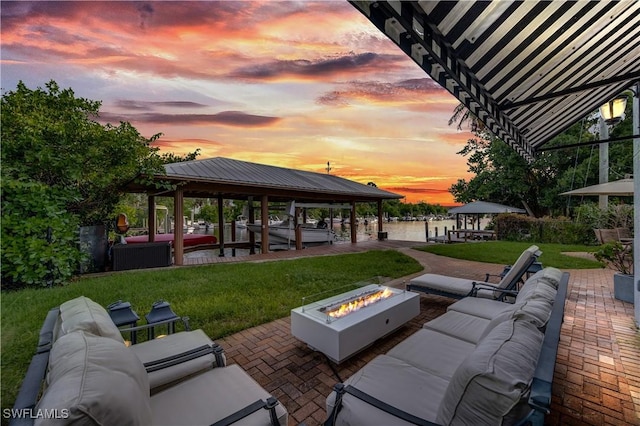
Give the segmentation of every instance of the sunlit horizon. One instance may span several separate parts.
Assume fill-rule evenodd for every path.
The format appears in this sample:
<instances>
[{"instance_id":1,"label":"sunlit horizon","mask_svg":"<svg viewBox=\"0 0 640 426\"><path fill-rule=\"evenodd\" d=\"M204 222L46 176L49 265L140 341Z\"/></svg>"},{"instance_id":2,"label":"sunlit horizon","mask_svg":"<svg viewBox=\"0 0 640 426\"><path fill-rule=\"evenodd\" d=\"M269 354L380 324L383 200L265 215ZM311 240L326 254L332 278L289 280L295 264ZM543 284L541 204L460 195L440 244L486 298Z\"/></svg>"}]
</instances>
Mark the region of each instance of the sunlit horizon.
<instances>
[{"instance_id":1,"label":"sunlit horizon","mask_svg":"<svg viewBox=\"0 0 640 426\"><path fill-rule=\"evenodd\" d=\"M374 182L378 187L404 196L403 202L423 202L447 206L456 204L448 189L460 179L470 179L465 158L457 154L472 134L447 124L459 102L433 80L348 2L126 2L1 2L1 80L3 92L14 90L19 80L32 90L54 79L61 88L71 88L77 96L102 102L100 122L128 121L146 137L162 133L157 145L163 151L182 155L200 149L199 159L221 157L322 173L330 161L332 174L363 183Z\"/></svg>"}]
</instances>

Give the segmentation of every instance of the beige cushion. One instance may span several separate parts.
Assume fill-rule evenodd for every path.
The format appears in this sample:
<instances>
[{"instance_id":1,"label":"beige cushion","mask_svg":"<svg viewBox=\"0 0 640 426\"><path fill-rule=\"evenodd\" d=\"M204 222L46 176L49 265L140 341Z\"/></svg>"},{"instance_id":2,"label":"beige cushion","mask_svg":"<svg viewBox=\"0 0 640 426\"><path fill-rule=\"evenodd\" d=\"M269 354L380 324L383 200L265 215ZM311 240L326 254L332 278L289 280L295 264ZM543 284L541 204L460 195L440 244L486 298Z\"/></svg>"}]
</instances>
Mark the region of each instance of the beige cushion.
<instances>
[{"instance_id":1,"label":"beige cushion","mask_svg":"<svg viewBox=\"0 0 640 426\"><path fill-rule=\"evenodd\" d=\"M468 355L474 351L476 345L454 337L431 330L425 329L421 329L398 344L387 353L387 355L403 361L422 370L447 380L450 380L458 366L465 360Z\"/></svg>"},{"instance_id":2,"label":"beige cushion","mask_svg":"<svg viewBox=\"0 0 640 426\"><path fill-rule=\"evenodd\" d=\"M542 276L537 279L528 280L519 293L516 299L516 304L522 304L528 300L537 299L542 299L552 304L554 303L557 292L556 288L549 284L549 281Z\"/></svg>"},{"instance_id":3,"label":"beige cushion","mask_svg":"<svg viewBox=\"0 0 640 426\"><path fill-rule=\"evenodd\" d=\"M467 296L473 288L473 280L459 278L436 274L425 274L410 280L411 284L445 292L455 294L462 296Z\"/></svg>"},{"instance_id":4,"label":"beige cushion","mask_svg":"<svg viewBox=\"0 0 640 426\"><path fill-rule=\"evenodd\" d=\"M212 345L213 343L209 337L200 329L192 331L174 333L161 338L155 339L130 346L130 348L142 362L144 364L180 354L193 349L206 345ZM148 372L150 387L152 391L156 388L181 379L196 373L213 368L216 364L215 357L213 353L185 362L166 368Z\"/></svg>"},{"instance_id":5,"label":"beige cushion","mask_svg":"<svg viewBox=\"0 0 640 426\"><path fill-rule=\"evenodd\" d=\"M379 355L344 382L374 397L413 415L432 422L435 421L435 415L443 397L448 381L442 378L408 364L398 359L385 355ZM342 408L337 418L337 425L373 425L406 425L407 423L350 395L344 395ZM327 399L327 412L330 413L335 403L335 392L332 392Z\"/></svg>"},{"instance_id":6,"label":"beige cushion","mask_svg":"<svg viewBox=\"0 0 640 426\"><path fill-rule=\"evenodd\" d=\"M476 349L460 366L452 377L437 415L437 424L501 424L503 419L520 401L527 392L534 373L543 338L543 334L532 324L526 321L511 319L498 324L478 345Z\"/></svg>"},{"instance_id":7,"label":"beige cushion","mask_svg":"<svg viewBox=\"0 0 640 426\"><path fill-rule=\"evenodd\" d=\"M35 424L114 425L151 425L151 414L147 374L138 358L123 344L111 339L75 331L60 337L54 344L50 354L48 379L49 385L36 408L46 410L55 410L59 413L67 412L69 416L65 419L38 419Z\"/></svg>"},{"instance_id":8,"label":"beige cushion","mask_svg":"<svg viewBox=\"0 0 640 426\"><path fill-rule=\"evenodd\" d=\"M513 314L516 315L523 319L531 322L540 329L543 330L551 316L553 307L553 303L544 298L532 298L521 305Z\"/></svg>"},{"instance_id":9,"label":"beige cushion","mask_svg":"<svg viewBox=\"0 0 640 426\"><path fill-rule=\"evenodd\" d=\"M447 311L455 311L472 315L490 320L505 311L511 311L515 309L514 304L507 303L489 299L472 297L468 297L459 300L447 307Z\"/></svg>"},{"instance_id":10,"label":"beige cushion","mask_svg":"<svg viewBox=\"0 0 640 426\"><path fill-rule=\"evenodd\" d=\"M563 273L559 269L551 267L546 267L536 273L527 280L516 297L516 302L522 302L532 296L532 293L543 292L543 294L552 295L555 297L555 290L556 292ZM549 289L545 289L545 287L549 287Z\"/></svg>"},{"instance_id":11,"label":"beige cushion","mask_svg":"<svg viewBox=\"0 0 640 426\"><path fill-rule=\"evenodd\" d=\"M454 311L449 311L424 324L422 328L433 330L465 341L470 343L475 344L479 341L485 329L490 322L490 320Z\"/></svg>"},{"instance_id":12,"label":"beige cushion","mask_svg":"<svg viewBox=\"0 0 640 426\"><path fill-rule=\"evenodd\" d=\"M213 369L170 387L152 396L151 403L153 414L153 425L210 425L261 399L266 400L270 395L244 371L236 365ZM248 425L270 425L270 418L267 410L261 409L233 425L235 426ZM276 414L281 425L286 426L288 421L288 413L281 403L276 408Z\"/></svg>"},{"instance_id":13,"label":"beige cushion","mask_svg":"<svg viewBox=\"0 0 640 426\"><path fill-rule=\"evenodd\" d=\"M120 332L111 319L108 313L102 306L83 296L67 301L60 305L60 335L67 334L79 330L98 336L108 337L117 341L123 344L124 341Z\"/></svg>"}]
</instances>

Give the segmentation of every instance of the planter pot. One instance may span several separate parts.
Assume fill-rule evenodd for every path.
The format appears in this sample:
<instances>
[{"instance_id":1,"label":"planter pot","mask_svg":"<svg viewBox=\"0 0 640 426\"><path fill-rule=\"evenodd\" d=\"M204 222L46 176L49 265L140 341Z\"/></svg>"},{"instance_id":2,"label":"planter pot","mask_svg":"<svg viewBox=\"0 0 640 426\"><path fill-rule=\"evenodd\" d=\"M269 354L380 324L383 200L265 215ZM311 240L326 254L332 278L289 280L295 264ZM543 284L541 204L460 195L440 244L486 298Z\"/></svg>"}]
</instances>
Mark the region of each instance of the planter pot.
<instances>
[{"instance_id":1,"label":"planter pot","mask_svg":"<svg viewBox=\"0 0 640 426\"><path fill-rule=\"evenodd\" d=\"M84 253L86 258L79 266L79 273L83 274L87 273L100 272L105 270L105 262L108 245L106 227L102 225L94 226L83 226L79 228L80 251Z\"/></svg>"},{"instance_id":2,"label":"planter pot","mask_svg":"<svg viewBox=\"0 0 640 426\"><path fill-rule=\"evenodd\" d=\"M634 275L627 275L619 273L614 273L614 297L617 299L634 304Z\"/></svg>"}]
</instances>

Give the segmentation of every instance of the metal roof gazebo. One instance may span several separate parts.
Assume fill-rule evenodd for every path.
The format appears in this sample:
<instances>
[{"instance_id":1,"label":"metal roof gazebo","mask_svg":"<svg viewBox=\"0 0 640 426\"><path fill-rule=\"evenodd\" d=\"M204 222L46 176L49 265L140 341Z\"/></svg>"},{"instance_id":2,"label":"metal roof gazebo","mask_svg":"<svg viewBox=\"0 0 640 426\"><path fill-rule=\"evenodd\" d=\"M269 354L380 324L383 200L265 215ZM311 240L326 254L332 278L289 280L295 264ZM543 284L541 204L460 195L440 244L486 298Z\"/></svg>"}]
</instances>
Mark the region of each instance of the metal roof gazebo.
<instances>
[{"instance_id":1,"label":"metal roof gazebo","mask_svg":"<svg viewBox=\"0 0 640 426\"><path fill-rule=\"evenodd\" d=\"M174 263L182 266L184 253L183 236L183 203L185 197L210 198L218 198L218 211L220 252L224 253L224 234L222 204L222 199L260 201L261 223L263 224L261 236L261 248L263 252L268 251L269 243L268 225L269 202L286 202L295 201L298 206L312 204L319 207L330 208L350 208L351 223L355 223L355 202L376 202L378 207L378 232L382 232L382 201L386 199L399 199L404 196L380 189L372 185L366 185L333 175L291 169L242 161L228 158L218 157L206 159L175 163L165 165L165 174L158 174L152 179L172 183L175 190L157 190L151 187L131 183L126 190L133 192L146 192L148 197L149 219L149 230L155 230L155 196L174 196ZM351 229L351 242L356 242L355 227ZM153 242L156 234L150 231L148 241ZM253 212L250 208L250 220Z\"/></svg>"}]
</instances>

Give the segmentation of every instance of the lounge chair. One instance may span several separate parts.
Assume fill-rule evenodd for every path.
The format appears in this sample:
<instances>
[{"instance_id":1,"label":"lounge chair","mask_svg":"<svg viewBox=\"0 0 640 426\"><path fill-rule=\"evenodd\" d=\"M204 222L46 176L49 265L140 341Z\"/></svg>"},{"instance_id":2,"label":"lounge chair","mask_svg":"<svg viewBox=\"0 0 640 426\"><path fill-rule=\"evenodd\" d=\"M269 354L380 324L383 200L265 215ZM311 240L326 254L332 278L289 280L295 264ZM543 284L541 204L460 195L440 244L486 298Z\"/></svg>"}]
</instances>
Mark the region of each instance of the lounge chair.
<instances>
[{"instance_id":1,"label":"lounge chair","mask_svg":"<svg viewBox=\"0 0 640 426\"><path fill-rule=\"evenodd\" d=\"M541 253L537 246L533 245L522 253L513 266L504 269L508 270L497 284L488 282L490 274L488 274L484 282L436 274L425 274L411 280L407 286L407 290L415 291L458 299L471 296L489 298L499 300L503 300L510 295L514 295L517 285L522 279L524 275L537 259Z\"/></svg>"}]
</instances>

